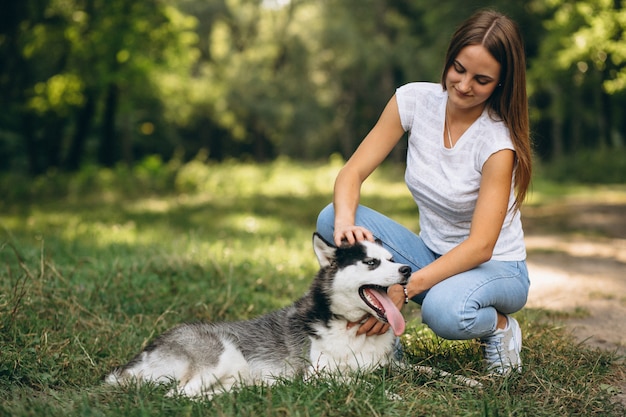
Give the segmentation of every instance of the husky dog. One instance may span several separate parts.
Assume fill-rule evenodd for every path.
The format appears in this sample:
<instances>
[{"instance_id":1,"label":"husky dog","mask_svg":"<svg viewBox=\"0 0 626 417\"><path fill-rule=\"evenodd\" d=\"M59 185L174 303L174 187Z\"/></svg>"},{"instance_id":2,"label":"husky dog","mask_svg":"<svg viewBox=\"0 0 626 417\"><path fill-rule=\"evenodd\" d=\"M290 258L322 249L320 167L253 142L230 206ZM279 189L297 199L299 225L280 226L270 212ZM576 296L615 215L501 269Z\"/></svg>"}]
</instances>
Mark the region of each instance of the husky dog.
<instances>
[{"instance_id":1,"label":"husky dog","mask_svg":"<svg viewBox=\"0 0 626 417\"><path fill-rule=\"evenodd\" d=\"M281 377L307 376L319 372L337 372L343 375L358 369L369 370L388 364L392 360L396 336L404 333L405 325L403 317L385 292L392 284L406 284L411 272L411 267L393 262L391 254L380 245L366 241L350 246L334 247L315 232L313 236L313 246L321 268L307 293L290 306L247 321L210 323L182 324L162 334L126 365L113 371L105 380L110 384L148 381L159 383L176 382L176 388L170 393L195 397L211 395L229 390L238 384L271 383ZM356 334L358 326L347 327L349 322L357 322L368 314L390 324L390 330L382 335L368 336Z\"/></svg>"}]
</instances>

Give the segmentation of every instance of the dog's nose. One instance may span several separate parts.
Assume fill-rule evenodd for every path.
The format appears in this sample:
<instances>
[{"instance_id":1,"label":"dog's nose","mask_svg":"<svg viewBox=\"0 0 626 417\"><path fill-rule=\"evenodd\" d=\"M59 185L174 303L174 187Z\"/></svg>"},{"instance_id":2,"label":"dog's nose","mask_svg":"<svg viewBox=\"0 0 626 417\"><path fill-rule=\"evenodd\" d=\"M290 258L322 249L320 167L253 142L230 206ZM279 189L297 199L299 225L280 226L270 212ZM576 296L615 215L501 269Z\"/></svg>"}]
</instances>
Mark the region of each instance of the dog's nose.
<instances>
[{"instance_id":1,"label":"dog's nose","mask_svg":"<svg viewBox=\"0 0 626 417\"><path fill-rule=\"evenodd\" d=\"M411 273L411 268L408 266L404 265L399 268L399 272L406 278L409 278Z\"/></svg>"}]
</instances>

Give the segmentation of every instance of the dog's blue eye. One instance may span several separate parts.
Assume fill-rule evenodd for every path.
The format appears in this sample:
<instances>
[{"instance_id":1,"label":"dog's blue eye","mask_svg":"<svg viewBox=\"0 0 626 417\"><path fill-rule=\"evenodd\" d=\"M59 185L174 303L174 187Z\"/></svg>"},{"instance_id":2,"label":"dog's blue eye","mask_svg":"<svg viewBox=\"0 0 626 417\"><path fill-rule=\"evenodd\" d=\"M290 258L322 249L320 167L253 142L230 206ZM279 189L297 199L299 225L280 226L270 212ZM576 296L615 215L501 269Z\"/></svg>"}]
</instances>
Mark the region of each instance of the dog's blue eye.
<instances>
[{"instance_id":1,"label":"dog's blue eye","mask_svg":"<svg viewBox=\"0 0 626 417\"><path fill-rule=\"evenodd\" d=\"M377 267L379 264L380 266L380 260L375 258L367 258L363 261L367 266L372 267Z\"/></svg>"}]
</instances>

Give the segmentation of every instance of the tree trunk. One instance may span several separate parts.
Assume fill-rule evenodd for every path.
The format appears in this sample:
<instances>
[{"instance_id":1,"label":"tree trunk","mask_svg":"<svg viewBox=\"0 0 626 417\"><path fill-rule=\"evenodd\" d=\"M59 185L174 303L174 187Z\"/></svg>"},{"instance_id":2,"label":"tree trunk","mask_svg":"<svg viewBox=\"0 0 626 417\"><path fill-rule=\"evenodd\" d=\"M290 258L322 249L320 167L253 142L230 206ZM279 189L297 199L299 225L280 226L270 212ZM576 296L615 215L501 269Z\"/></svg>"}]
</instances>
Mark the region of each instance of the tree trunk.
<instances>
[{"instance_id":1,"label":"tree trunk","mask_svg":"<svg viewBox=\"0 0 626 417\"><path fill-rule=\"evenodd\" d=\"M600 102L599 111L602 138L600 145L600 149L604 150L606 147L610 147L612 142L611 136L613 129L612 107L611 96L607 94L603 87L599 87ZM603 73L603 80L606 80L610 78L610 73L607 67Z\"/></svg>"},{"instance_id":2,"label":"tree trunk","mask_svg":"<svg viewBox=\"0 0 626 417\"><path fill-rule=\"evenodd\" d=\"M570 111L571 139L569 147L571 150L571 154L573 154L584 146L583 143L584 122L585 117L584 112L589 110L585 108L581 92L581 88L569 88L571 96L569 101L571 106Z\"/></svg>"},{"instance_id":3,"label":"tree trunk","mask_svg":"<svg viewBox=\"0 0 626 417\"><path fill-rule=\"evenodd\" d=\"M552 84L550 91L552 98L551 102L552 126L551 143L552 141L552 158L557 159L563 156L564 152L563 135L564 120L563 112L564 114L563 108L564 104L562 98L562 90L558 84Z\"/></svg>"},{"instance_id":4,"label":"tree trunk","mask_svg":"<svg viewBox=\"0 0 626 417\"><path fill-rule=\"evenodd\" d=\"M36 118L27 113L22 115L22 124L21 129L24 140L28 164L28 169L31 175L35 176L42 173L42 168L38 156L38 149L35 130L35 126Z\"/></svg>"},{"instance_id":5,"label":"tree trunk","mask_svg":"<svg viewBox=\"0 0 626 417\"><path fill-rule=\"evenodd\" d=\"M66 119L55 114L50 114L45 120L44 129L42 137L43 141L42 151L44 152L45 164L44 169L57 168L61 166L61 159L63 136L66 124Z\"/></svg>"},{"instance_id":6,"label":"tree trunk","mask_svg":"<svg viewBox=\"0 0 626 417\"><path fill-rule=\"evenodd\" d=\"M608 123L607 114L606 102L605 98L606 94L602 91L602 87L599 85L595 90L595 99L596 103L595 107L597 112L597 128L598 130L596 147L599 149L606 149L608 127L607 124ZM601 84L602 80L603 79L599 79L600 83Z\"/></svg>"},{"instance_id":7,"label":"tree trunk","mask_svg":"<svg viewBox=\"0 0 626 417\"><path fill-rule=\"evenodd\" d=\"M117 145L115 124L117 107L119 99L119 87L114 82L108 86L105 104L100 142L98 154L98 159L99 163L105 166L113 166L117 160Z\"/></svg>"},{"instance_id":8,"label":"tree trunk","mask_svg":"<svg viewBox=\"0 0 626 417\"><path fill-rule=\"evenodd\" d=\"M64 166L71 171L75 171L79 169L84 150L84 146L95 114L96 104L95 94L90 91L85 92L86 98L85 104L82 109L78 112L75 132L72 138L69 151Z\"/></svg>"}]
</instances>

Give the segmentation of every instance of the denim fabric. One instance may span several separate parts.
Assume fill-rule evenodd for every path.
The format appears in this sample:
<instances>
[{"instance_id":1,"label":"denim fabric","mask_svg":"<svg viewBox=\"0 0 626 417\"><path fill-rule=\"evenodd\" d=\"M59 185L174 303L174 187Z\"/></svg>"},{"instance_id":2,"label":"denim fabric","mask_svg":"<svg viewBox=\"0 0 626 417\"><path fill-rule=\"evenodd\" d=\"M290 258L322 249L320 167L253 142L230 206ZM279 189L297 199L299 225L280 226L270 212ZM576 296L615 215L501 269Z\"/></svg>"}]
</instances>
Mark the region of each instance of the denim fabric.
<instances>
[{"instance_id":1,"label":"denim fabric","mask_svg":"<svg viewBox=\"0 0 626 417\"><path fill-rule=\"evenodd\" d=\"M520 310L526 303L530 283L525 261L496 261L492 260L482 264L475 268L448 278L426 291L416 296L411 300L421 305L422 319L438 336L448 339L461 340L485 337L495 332L497 321L497 313L510 314ZM440 255L433 252L426 246L418 235L391 219L365 206L358 206L355 223L371 231L393 255L395 261L408 265L415 271L420 269L437 259ZM320 212L317 222L317 232L329 242L333 242L334 216L334 209L331 203Z\"/></svg>"}]
</instances>

